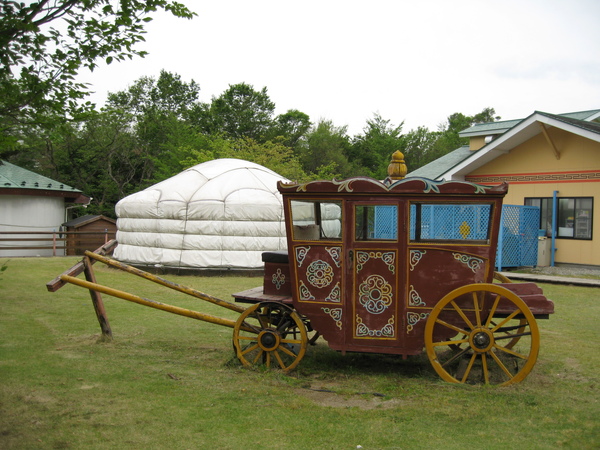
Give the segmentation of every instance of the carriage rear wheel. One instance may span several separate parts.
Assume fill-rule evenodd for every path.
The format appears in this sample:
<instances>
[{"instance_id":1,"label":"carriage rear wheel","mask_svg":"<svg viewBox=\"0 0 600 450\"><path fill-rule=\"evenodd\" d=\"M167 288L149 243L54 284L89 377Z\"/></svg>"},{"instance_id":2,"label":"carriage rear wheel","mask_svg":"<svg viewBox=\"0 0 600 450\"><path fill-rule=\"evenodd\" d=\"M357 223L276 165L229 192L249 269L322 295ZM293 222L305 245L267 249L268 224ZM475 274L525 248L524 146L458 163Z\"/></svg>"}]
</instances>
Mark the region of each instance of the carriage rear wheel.
<instances>
[{"instance_id":1,"label":"carriage rear wheel","mask_svg":"<svg viewBox=\"0 0 600 450\"><path fill-rule=\"evenodd\" d=\"M307 349L308 339L306 328L301 318L293 309L286 305L274 302L262 302L251 306L239 316L234 328L233 343L237 357L244 366L263 366L267 368L278 368L285 372L289 371L295 368L303 357Z\"/></svg>"},{"instance_id":2,"label":"carriage rear wheel","mask_svg":"<svg viewBox=\"0 0 600 450\"><path fill-rule=\"evenodd\" d=\"M450 382L475 384L479 383L507 385L522 381L529 373L535 364L539 349L539 332L535 318L525 303L517 295L503 287L493 284L471 284L452 291L439 301L428 317L425 328L425 347L432 366L443 379Z\"/></svg>"},{"instance_id":3,"label":"carriage rear wheel","mask_svg":"<svg viewBox=\"0 0 600 450\"><path fill-rule=\"evenodd\" d=\"M497 272L494 272L494 280L503 283L513 283L510 279L501 273ZM520 338L520 334L524 333L524 328L522 328L520 332L518 332L516 337L515 337L510 341L505 344L504 343L504 347L510 349L518 342ZM460 351L462 345L456 344L451 344L450 347L455 351ZM521 323L523 326L526 322L525 319L521 319ZM464 334L462 338L466 337Z\"/></svg>"}]
</instances>

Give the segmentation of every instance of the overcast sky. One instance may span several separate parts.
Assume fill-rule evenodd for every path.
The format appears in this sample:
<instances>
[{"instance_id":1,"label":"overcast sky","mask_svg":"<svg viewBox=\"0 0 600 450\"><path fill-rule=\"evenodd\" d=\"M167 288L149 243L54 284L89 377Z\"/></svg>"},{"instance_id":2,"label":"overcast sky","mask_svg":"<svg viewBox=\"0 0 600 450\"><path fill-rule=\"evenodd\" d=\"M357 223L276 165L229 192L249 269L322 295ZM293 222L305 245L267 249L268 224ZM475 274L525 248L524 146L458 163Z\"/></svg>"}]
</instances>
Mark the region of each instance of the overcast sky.
<instances>
[{"instance_id":1,"label":"overcast sky","mask_svg":"<svg viewBox=\"0 0 600 450\"><path fill-rule=\"evenodd\" d=\"M321 118L332 120L336 126L348 126L349 135L358 134L375 112L397 125L404 121L404 132L422 125L434 130L453 112L475 115L486 107L493 107L503 120L523 118L537 110L553 113L600 109L600 0L368 0L253 0L179 0L199 15L194 20L174 19L163 13L149 24L144 49L151 53L145 58L101 67L92 74L81 77L97 92L92 99L102 104L108 92L122 91L142 76L158 76L161 69L181 75L184 81L195 80L200 86L200 101L209 102L233 84L244 82L259 90L265 86L278 114L293 108L306 112L314 123Z\"/></svg>"}]
</instances>

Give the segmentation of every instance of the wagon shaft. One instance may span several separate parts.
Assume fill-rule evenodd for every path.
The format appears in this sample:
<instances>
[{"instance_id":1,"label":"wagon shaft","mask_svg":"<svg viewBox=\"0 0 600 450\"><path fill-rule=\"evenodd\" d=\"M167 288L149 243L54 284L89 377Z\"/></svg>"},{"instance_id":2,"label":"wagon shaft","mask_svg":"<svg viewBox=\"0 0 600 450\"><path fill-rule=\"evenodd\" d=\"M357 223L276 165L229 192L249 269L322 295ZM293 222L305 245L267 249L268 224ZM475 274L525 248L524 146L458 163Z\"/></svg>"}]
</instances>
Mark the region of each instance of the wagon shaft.
<instances>
[{"instance_id":1,"label":"wagon shaft","mask_svg":"<svg viewBox=\"0 0 600 450\"><path fill-rule=\"evenodd\" d=\"M113 250L116 245L116 241L111 241L98 249L94 252L86 251L82 260L53 280L47 283L47 289L53 293L66 284L70 283L89 290L102 331L103 337L112 338L112 334L100 293L171 313L231 328L236 326L237 321L219 317L163 303L96 283L96 278L92 268L94 262L98 261L123 271L140 277L160 285L239 313L246 311L245 307L219 299L210 295L165 279L107 257L105 255ZM238 324L239 328L245 330L249 328L246 323ZM85 276L85 281L75 277L83 272Z\"/></svg>"},{"instance_id":2,"label":"wagon shaft","mask_svg":"<svg viewBox=\"0 0 600 450\"><path fill-rule=\"evenodd\" d=\"M67 275L61 275L61 279L66 282L82 287L109 295L118 298L171 313L227 327L234 328L236 321L228 319L222 318L175 306L166 304L122 291L98 284L83 280Z\"/></svg>"},{"instance_id":3,"label":"wagon shaft","mask_svg":"<svg viewBox=\"0 0 600 450\"><path fill-rule=\"evenodd\" d=\"M210 295L165 279L160 277L136 268L122 263L113 259L92 252L86 251L85 254L89 257L113 267L135 275L161 285L214 304L236 312L243 313L246 308L236 304L222 300Z\"/></svg>"}]
</instances>

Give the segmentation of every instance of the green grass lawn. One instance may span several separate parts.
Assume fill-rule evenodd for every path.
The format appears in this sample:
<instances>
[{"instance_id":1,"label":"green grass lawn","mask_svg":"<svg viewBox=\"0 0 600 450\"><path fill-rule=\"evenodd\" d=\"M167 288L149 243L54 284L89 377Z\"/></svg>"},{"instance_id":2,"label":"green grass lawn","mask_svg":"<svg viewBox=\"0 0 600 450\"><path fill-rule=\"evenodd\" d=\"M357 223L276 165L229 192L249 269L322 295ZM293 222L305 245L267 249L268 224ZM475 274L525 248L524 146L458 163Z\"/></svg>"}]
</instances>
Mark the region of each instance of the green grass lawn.
<instances>
[{"instance_id":1,"label":"green grass lawn","mask_svg":"<svg viewBox=\"0 0 600 450\"><path fill-rule=\"evenodd\" d=\"M371 354L341 355L329 349L324 341L310 348L297 369L289 374L241 368L232 350L232 330L103 296L114 337L111 342L99 342L100 331L87 290L70 285L50 294L44 284L75 263L76 258L14 258L0 277L0 448L36 449L173 448L259 449L266 448L306 449L445 448L528 449L600 447L600 362L598 322L600 315L599 289L542 284L545 294L555 302L556 312L548 321L539 321L542 339L539 359L531 374L520 384L508 387L451 385L439 379L424 355L407 359ZM167 303L234 319L239 315L98 264L94 265L100 283ZM231 293L260 285L261 277L166 277L229 301Z\"/></svg>"}]
</instances>

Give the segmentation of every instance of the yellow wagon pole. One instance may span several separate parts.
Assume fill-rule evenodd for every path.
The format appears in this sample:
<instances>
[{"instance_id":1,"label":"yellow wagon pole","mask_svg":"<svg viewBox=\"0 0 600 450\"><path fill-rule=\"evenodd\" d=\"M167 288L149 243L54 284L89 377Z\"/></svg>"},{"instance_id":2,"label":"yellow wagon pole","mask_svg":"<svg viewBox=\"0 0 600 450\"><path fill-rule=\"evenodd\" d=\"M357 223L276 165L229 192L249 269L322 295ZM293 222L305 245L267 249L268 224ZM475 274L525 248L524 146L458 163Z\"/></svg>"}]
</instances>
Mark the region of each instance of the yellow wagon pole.
<instances>
[{"instance_id":1,"label":"yellow wagon pole","mask_svg":"<svg viewBox=\"0 0 600 450\"><path fill-rule=\"evenodd\" d=\"M236 312L243 313L247 308L243 306L228 302L217 298L189 287L184 286L165 279L142 270L90 251L86 251L85 255L96 260L108 265L143 278L169 288L217 305L231 310Z\"/></svg>"},{"instance_id":2,"label":"yellow wagon pole","mask_svg":"<svg viewBox=\"0 0 600 450\"><path fill-rule=\"evenodd\" d=\"M102 338L108 340L112 340L112 333L101 296L99 292L93 290L89 290L92 302L102 333ZM84 258L62 274L76 277L83 272L87 281L97 283L93 269L93 265L96 261L93 259L84 256ZM117 241L113 239L95 250L95 254L104 255L113 251L117 244ZM67 283L58 276L46 284L46 286L49 292L55 292Z\"/></svg>"},{"instance_id":3,"label":"yellow wagon pole","mask_svg":"<svg viewBox=\"0 0 600 450\"><path fill-rule=\"evenodd\" d=\"M166 304L122 291L67 275L63 274L59 278L65 282L109 295L118 298L168 312L179 315L231 328L235 328L236 324L235 320L226 319L171 305ZM255 331L254 328L241 326L251 332Z\"/></svg>"}]
</instances>

